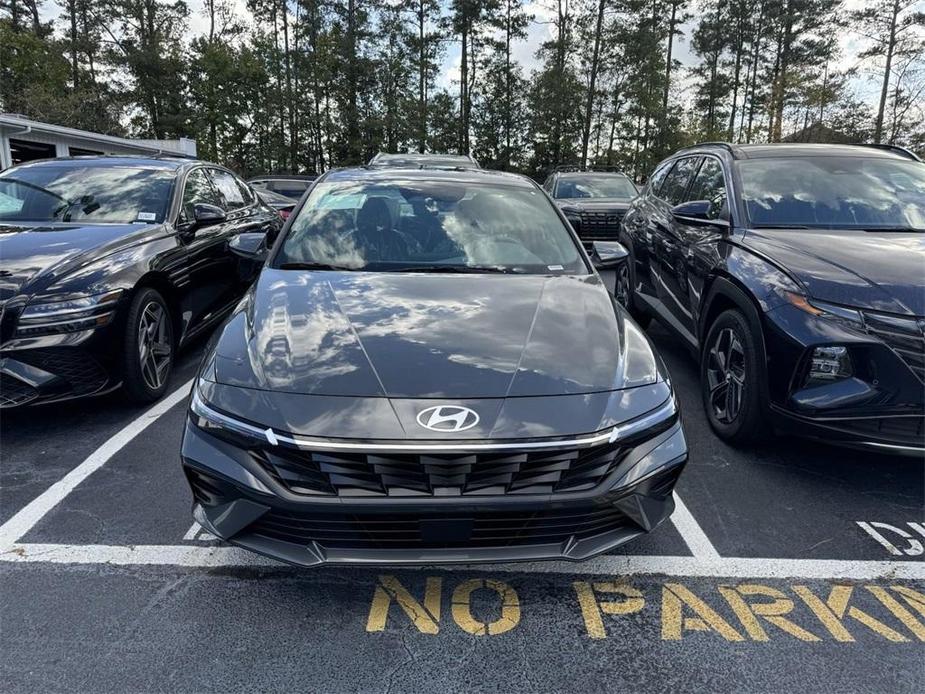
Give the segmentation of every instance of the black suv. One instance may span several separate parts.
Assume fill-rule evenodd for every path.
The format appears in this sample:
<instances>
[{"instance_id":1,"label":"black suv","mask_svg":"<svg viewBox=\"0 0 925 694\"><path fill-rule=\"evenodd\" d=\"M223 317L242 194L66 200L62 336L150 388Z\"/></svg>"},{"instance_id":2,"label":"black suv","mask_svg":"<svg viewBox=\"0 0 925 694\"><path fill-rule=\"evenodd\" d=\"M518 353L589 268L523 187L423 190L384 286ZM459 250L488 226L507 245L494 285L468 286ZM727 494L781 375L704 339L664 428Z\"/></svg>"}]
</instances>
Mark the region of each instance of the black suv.
<instances>
[{"instance_id":1,"label":"black suv","mask_svg":"<svg viewBox=\"0 0 925 694\"><path fill-rule=\"evenodd\" d=\"M616 241L619 235L620 223L632 200L638 193L636 186L624 173L581 170L557 170L546 179L543 186L563 212L579 236L585 248L590 250L594 241Z\"/></svg>"},{"instance_id":2,"label":"black suv","mask_svg":"<svg viewBox=\"0 0 925 694\"><path fill-rule=\"evenodd\" d=\"M774 429L887 451L925 453L924 405L925 354L925 165L913 154L901 148L821 145L735 145L712 143L681 150L659 165L623 220L621 239L632 257L617 281L617 296L643 324L654 316L684 339L699 355L703 402L712 427L720 437L734 443L752 442Z\"/></svg>"}]
</instances>

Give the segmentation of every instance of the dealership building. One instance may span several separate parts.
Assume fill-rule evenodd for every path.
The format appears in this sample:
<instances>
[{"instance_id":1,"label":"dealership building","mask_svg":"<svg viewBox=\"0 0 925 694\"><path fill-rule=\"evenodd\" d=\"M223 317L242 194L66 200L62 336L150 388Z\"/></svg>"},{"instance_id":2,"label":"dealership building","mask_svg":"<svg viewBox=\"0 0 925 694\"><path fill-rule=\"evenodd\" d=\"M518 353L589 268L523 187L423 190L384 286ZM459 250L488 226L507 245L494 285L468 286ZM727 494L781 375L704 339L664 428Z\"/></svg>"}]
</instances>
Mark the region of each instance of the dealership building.
<instances>
[{"instance_id":1,"label":"dealership building","mask_svg":"<svg viewBox=\"0 0 925 694\"><path fill-rule=\"evenodd\" d=\"M184 138L169 140L128 139L31 120L17 114L0 114L0 170L22 162L55 157L90 155L126 155L147 156L159 154L169 154L196 157L196 140Z\"/></svg>"}]
</instances>

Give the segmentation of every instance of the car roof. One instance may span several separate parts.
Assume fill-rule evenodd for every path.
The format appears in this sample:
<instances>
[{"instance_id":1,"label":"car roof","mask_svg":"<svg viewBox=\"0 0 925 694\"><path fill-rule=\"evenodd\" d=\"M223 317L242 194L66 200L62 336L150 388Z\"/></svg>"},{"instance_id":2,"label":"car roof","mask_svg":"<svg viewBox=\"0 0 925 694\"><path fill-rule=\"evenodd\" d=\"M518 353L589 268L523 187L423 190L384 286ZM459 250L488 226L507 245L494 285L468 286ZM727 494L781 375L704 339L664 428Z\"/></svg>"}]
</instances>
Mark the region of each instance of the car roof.
<instances>
[{"instance_id":1,"label":"car roof","mask_svg":"<svg viewBox=\"0 0 925 694\"><path fill-rule=\"evenodd\" d=\"M314 180L318 176L314 175L282 174L267 174L253 176L247 179L247 182L270 180L286 180L305 181L309 182Z\"/></svg>"},{"instance_id":2,"label":"car roof","mask_svg":"<svg viewBox=\"0 0 925 694\"><path fill-rule=\"evenodd\" d=\"M92 155L86 156L63 157L35 160L15 165L15 168L19 169L53 165L59 167L94 167L103 168L117 166L125 166L167 170L175 171L183 167L199 164L208 164L212 166L219 166L206 162L188 158L160 157L146 157L111 155Z\"/></svg>"},{"instance_id":3,"label":"car roof","mask_svg":"<svg viewBox=\"0 0 925 694\"><path fill-rule=\"evenodd\" d=\"M737 159L780 158L791 158L829 156L856 157L912 160L917 159L914 154L903 148L885 145L802 143L733 144L718 142L710 142L696 145L679 150L675 155L688 154L719 149L724 149Z\"/></svg>"},{"instance_id":4,"label":"car roof","mask_svg":"<svg viewBox=\"0 0 925 694\"><path fill-rule=\"evenodd\" d=\"M528 177L512 173L492 170L469 168L439 168L397 167L382 168L370 167L355 167L330 170L325 177L325 181L360 181L385 184L406 181L443 181L449 183L467 183L491 185L501 185L529 189L533 188L537 185Z\"/></svg>"},{"instance_id":5,"label":"car roof","mask_svg":"<svg viewBox=\"0 0 925 694\"><path fill-rule=\"evenodd\" d=\"M556 172L557 175L562 178L580 178L588 176L603 177L617 177L626 179L630 179L627 175L621 172L613 171L603 171L585 170L583 171L572 171Z\"/></svg>"},{"instance_id":6,"label":"car roof","mask_svg":"<svg viewBox=\"0 0 925 694\"><path fill-rule=\"evenodd\" d=\"M455 161L465 164L476 164L474 158L469 155L442 153L384 153L380 152L370 160L370 164L396 161L419 162L424 163L437 160L450 162Z\"/></svg>"}]
</instances>

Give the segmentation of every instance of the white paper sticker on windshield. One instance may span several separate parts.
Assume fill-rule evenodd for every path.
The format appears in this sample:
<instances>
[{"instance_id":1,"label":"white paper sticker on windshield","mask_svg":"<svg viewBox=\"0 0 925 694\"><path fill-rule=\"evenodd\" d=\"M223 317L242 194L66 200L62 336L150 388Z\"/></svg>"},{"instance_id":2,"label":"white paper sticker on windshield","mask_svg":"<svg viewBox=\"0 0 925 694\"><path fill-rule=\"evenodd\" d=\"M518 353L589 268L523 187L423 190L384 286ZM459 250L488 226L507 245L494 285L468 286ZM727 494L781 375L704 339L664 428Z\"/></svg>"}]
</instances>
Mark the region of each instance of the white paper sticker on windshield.
<instances>
[{"instance_id":1,"label":"white paper sticker on windshield","mask_svg":"<svg viewBox=\"0 0 925 694\"><path fill-rule=\"evenodd\" d=\"M549 265L547 266L549 271L561 271L565 268L561 265Z\"/></svg>"},{"instance_id":2,"label":"white paper sticker on windshield","mask_svg":"<svg viewBox=\"0 0 925 694\"><path fill-rule=\"evenodd\" d=\"M139 212L137 216L137 220L140 221L151 222L156 221L157 216L156 213L148 212Z\"/></svg>"}]
</instances>

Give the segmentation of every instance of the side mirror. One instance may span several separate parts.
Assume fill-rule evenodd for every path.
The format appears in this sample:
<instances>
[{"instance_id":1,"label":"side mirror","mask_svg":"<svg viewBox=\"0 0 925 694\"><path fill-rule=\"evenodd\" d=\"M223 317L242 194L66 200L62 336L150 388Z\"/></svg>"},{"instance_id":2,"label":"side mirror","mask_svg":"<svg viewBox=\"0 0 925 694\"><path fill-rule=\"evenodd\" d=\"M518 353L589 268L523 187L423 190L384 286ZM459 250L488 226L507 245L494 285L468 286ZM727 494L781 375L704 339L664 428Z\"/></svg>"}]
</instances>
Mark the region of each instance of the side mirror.
<instances>
[{"instance_id":1,"label":"side mirror","mask_svg":"<svg viewBox=\"0 0 925 694\"><path fill-rule=\"evenodd\" d=\"M592 245L592 262L597 270L608 270L616 267L627 260L629 254L626 248L619 242L594 241Z\"/></svg>"},{"instance_id":2,"label":"side mirror","mask_svg":"<svg viewBox=\"0 0 925 694\"><path fill-rule=\"evenodd\" d=\"M225 222L227 217L225 211L221 208L212 204L202 203L197 203L193 205L193 221L196 228L208 226Z\"/></svg>"},{"instance_id":3,"label":"side mirror","mask_svg":"<svg viewBox=\"0 0 925 694\"><path fill-rule=\"evenodd\" d=\"M266 234L259 232L248 232L239 234L232 238L229 242L228 247L231 252L243 258L256 262L262 262L266 259L268 252L266 241Z\"/></svg>"},{"instance_id":4,"label":"side mirror","mask_svg":"<svg viewBox=\"0 0 925 694\"><path fill-rule=\"evenodd\" d=\"M697 200L682 203L673 207L671 211L673 216L682 220L694 220L711 222L716 220L711 219L710 214L713 209L713 203L708 200Z\"/></svg>"}]
</instances>

